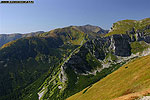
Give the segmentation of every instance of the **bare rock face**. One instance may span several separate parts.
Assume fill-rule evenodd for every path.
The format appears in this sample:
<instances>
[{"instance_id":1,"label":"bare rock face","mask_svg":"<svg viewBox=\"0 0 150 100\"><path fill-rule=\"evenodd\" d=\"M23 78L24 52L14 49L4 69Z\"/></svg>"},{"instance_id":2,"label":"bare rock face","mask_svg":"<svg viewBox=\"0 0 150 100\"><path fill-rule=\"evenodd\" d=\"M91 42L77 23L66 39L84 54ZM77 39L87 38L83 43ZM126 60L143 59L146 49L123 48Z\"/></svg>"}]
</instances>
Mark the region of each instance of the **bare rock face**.
<instances>
[{"instance_id":1,"label":"bare rock face","mask_svg":"<svg viewBox=\"0 0 150 100\"><path fill-rule=\"evenodd\" d=\"M144 36L144 40L146 43L150 43L150 36L146 36L145 38Z\"/></svg>"},{"instance_id":2,"label":"bare rock face","mask_svg":"<svg viewBox=\"0 0 150 100\"><path fill-rule=\"evenodd\" d=\"M89 41L82 46L85 47L87 50L88 48L88 52L89 50L97 59L104 60L106 56L106 52L107 54L109 52L109 48L111 43L110 37L104 37L106 38L101 38Z\"/></svg>"},{"instance_id":3,"label":"bare rock face","mask_svg":"<svg viewBox=\"0 0 150 100\"><path fill-rule=\"evenodd\" d=\"M87 55L90 54L92 58L93 57L99 61L102 62L107 58L108 54L111 54L115 56L122 57L130 57L132 53L131 50L131 43L137 41L145 41L146 43L150 43L150 36L143 37L145 36L139 33L138 34L134 32L134 30L128 34L118 34L108 37L99 38L88 41L84 44L82 46L79 50L79 52L71 56L71 57L65 65L66 68L69 67L73 69L74 69L75 72L79 73L83 73L90 72L93 68L89 63L87 60Z\"/></svg>"},{"instance_id":4,"label":"bare rock face","mask_svg":"<svg viewBox=\"0 0 150 100\"><path fill-rule=\"evenodd\" d=\"M146 43L150 43L150 36L148 35L144 35L144 32L137 31L134 36L135 36L137 42L138 41L145 41Z\"/></svg>"},{"instance_id":5,"label":"bare rock face","mask_svg":"<svg viewBox=\"0 0 150 100\"><path fill-rule=\"evenodd\" d=\"M89 53L93 58L92 60L96 59L98 61L104 61L107 55L111 53L112 54L116 56L126 57L131 55L131 49L130 44L131 38L127 35L114 35L110 37L106 37L92 40L88 41L80 48L79 52L71 56L71 57L67 63L66 62L64 66L67 68L67 67L71 67L73 69L78 73L84 73L89 72L93 69L93 65L92 67L87 60L89 59L87 57ZM111 47L113 44L114 49Z\"/></svg>"},{"instance_id":6,"label":"bare rock face","mask_svg":"<svg viewBox=\"0 0 150 100\"><path fill-rule=\"evenodd\" d=\"M131 49L130 44L131 38L127 35L123 34L125 35L114 35L112 36L114 43L115 49L115 53L114 51L115 55L119 56L126 57L131 55Z\"/></svg>"},{"instance_id":7,"label":"bare rock face","mask_svg":"<svg viewBox=\"0 0 150 100\"><path fill-rule=\"evenodd\" d=\"M146 43L150 43L150 38L149 33L143 32L146 30L150 29L150 26L149 25L147 26L142 30L137 30L136 32L134 28L133 27L132 31L128 31L127 33L131 38L131 42L138 41L145 41Z\"/></svg>"}]
</instances>

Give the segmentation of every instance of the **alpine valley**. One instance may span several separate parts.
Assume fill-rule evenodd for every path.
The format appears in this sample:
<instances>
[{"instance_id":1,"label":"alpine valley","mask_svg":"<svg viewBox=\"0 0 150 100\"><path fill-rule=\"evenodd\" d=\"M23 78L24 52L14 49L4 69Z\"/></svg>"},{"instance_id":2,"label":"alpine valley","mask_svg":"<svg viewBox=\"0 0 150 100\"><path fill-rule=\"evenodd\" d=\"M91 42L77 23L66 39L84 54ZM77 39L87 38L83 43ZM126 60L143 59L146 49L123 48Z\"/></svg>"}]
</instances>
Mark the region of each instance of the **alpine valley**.
<instances>
[{"instance_id":1,"label":"alpine valley","mask_svg":"<svg viewBox=\"0 0 150 100\"><path fill-rule=\"evenodd\" d=\"M143 96L148 96L150 93L150 48L150 18L146 18L141 20L125 20L119 21L113 24L111 30L105 30L97 26L88 25L80 26L72 26L61 28L56 29L48 32L39 32L27 34L19 34L14 36L14 34L8 35L0 35L0 80L0 100L67 100L113 100L111 99L120 100L132 100L137 99Z\"/></svg>"}]
</instances>

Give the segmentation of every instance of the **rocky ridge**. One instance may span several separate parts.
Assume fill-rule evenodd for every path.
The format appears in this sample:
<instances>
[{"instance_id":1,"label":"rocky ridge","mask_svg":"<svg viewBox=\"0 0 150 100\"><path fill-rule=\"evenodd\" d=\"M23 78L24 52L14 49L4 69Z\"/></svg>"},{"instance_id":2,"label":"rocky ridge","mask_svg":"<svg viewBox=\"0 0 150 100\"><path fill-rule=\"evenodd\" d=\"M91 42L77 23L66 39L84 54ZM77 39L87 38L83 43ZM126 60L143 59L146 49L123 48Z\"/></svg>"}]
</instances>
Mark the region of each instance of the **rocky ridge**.
<instances>
[{"instance_id":1,"label":"rocky ridge","mask_svg":"<svg viewBox=\"0 0 150 100\"><path fill-rule=\"evenodd\" d=\"M74 84L72 85L74 89L77 86L81 87L81 83L79 84L81 76L82 77L87 77L91 75L94 75L93 78L97 76L98 76L99 73L103 72L103 70L111 68L111 72L116 70L116 69L120 67L113 67L116 66L121 66L125 63L131 60L139 57L148 55L150 54L149 47L149 41L145 38L149 36L140 36L136 38L138 39L133 40L133 36L134 38L137 34L134 35L130 34L117 34L107 37L106 37L90 40L85 43L75 50L77 52L72 52L71 54L61 66L61 70L59 75L60 82L64 85L60 85L56 88L58 88L63 91L65 91L61 93L64 95L68 95L69 96L67 91L75 91L71 93L73 94L77 92L73 89L74 90L68 90L70 84ZM134 55L132 51L136 48L133 48L131 44L135 42L139 42L137 43L143 42L146 44L147 48L145 48L141 51L136 52ZM76 75L73 77L72 78L76 81L74 81L71 83L69 83L70 79L68 75L69 75L68 70L72 72L72 74ZM88 84L84 86L80 89L77 91L81 90L87 86L91 85L92 83L87 83ZM102 78L99 78L95 80L95 82L100 79ZM88 82L88 80L83 80L86 81ZM45 94L47 94L46 91ZM43 98L39 99L42 100L42 99Z\"/></svg>"}]
</instances>

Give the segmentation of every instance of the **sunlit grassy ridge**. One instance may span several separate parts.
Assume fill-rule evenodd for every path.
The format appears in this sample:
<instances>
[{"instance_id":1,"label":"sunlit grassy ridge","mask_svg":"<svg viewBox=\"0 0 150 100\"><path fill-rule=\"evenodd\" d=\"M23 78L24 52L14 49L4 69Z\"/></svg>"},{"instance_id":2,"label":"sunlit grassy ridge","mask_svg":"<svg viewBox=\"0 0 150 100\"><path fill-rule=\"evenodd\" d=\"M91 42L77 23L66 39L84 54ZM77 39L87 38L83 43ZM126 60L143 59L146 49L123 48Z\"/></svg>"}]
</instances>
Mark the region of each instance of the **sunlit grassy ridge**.
<instances>
[{"instance_id":1,"label":"sunlit grassy ridge","mask_svg":"<svg viewBox=\"0 0 150 100\"><path fill-rule=\"evenodd\" d=\"M50 31L43 34L40 34L41 37L48 37L59 38L63 41L65 42L63 43L71 43L75 45L79 45L83 39L85 35L86 34L74 28L70 27L65 27L67 28L61 28Z\"/></svg>"},{"instance_id":2,"label":"sunlit grassy ridge","mask_svg":"<svg viewBox=\"0 0 150 100\"><path fill-rule=\"evenodd\" d=\"M130 62L131 63L126 64L119 69L113 73L109 75L105 78L96 83L87 90L86 89L72 96L66 100L109 100L125 95L136 92L139 92L147 89L150 88L150 56L144 56L146 57L137 58L137 59ZM86 90L85 94L84 92Z\"/></svg>"},{"instance_id":3,"label":"sunlit grassy ridge","mask_svg":"<svg viewBox=\"0 0 150 100\"><path fill-rule=\"evenodd\" d=\"M146 29L146 27L150 26L150 18L145 18L147 19L139 20L140 21L134 20L125 20L119 21L113 24L112 30L107 34L105 35L108 36L115 34L126 34L127 31L132 31L133 27L135 31L143 31L141 32L149 33L150 31L149 29Z\"/></svg>"},{"instance_id":4,"label":"sunlit grassy ridge","mask_svg":"<svg viewBox=\"0 0 150 100\"><path fill-rule=\"evenodd\" d=\"M3 45L1 48L4 48L10 46L17 41L15 40L10 42L9 42Z\"/></svg>"}]
</instances>

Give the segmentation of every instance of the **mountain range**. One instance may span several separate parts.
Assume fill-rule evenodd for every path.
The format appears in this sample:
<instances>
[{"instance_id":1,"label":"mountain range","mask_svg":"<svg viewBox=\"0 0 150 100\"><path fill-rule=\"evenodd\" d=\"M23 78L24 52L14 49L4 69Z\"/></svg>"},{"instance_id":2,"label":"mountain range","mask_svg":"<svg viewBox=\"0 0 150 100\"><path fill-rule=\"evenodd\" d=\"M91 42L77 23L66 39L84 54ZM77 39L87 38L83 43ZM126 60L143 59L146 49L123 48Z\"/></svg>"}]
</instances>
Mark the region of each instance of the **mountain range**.
<instances>
[{"instance_id":1,"label":"mountain range","mask_svg":"<svg viewBox=\"0 0 150 100\"><path fill-rule=\"evenodd\" d=\"M43 31L38 31L36 32L35 32L24 34L17 33L13 34L0 34L0 47L5 44L11 41L25 37L36 36L34 35L40 34L45 32Z\"/></svg>"},{"instance_id":2,"label":"mountain range","mask_svg":"<svg viewBox=\"0 0 150 100\"><path fill-rule=\"evenodd\" d=\"M56 29L48 32L38 32L33 34L29 34L17 36L12 36L11 40L9 36L4 39L8 41L6 41L1 44L0 53L0 100L64 100L68 98L68 100L109 100L133 93L142 91L149 88L148 75L144 77L140 72L144 73L144 74L148 73L149 69L148 61L150 52L149 46L150 40L150 17L139 21L133 20L125 20L114 23L110 31L101 28L97 26L88 25L80 26L72 26L61 28ZM137 82L131 79L137 76ZM108 91L110 86L115 90ZM125 81L130 81L126 86L124 83ZM139 88L142 84L145 84L143 88ZM116 83L119 88L115 87ZM122 88L123 85L126 88ZM140 61L144 60L143 63Z\"/></svg>"},{"instance_id":3,"label":"mountain range","mask_svg":"<svg viewBox=\"0 0 150 100\"><path fill-rule=\"evenodd\" d=\"M35 36L46 32L42 31L36 31L38 32L34 32L23 34L19 33L9 34L0 34L0 47L5 44L11 41L16 40L21 38ZM69 27L73 27L79 30L80 31L93 35L93 34L99 36L99 35L97 35L100 34L102 34L100 35L104 34L108 33L108 30L105 30L97 26L93 26L88 24L89 25L79 26L71 26ZM96 34L97 32L99 34L97 34Z\"/></svg>"}]
</instances>

